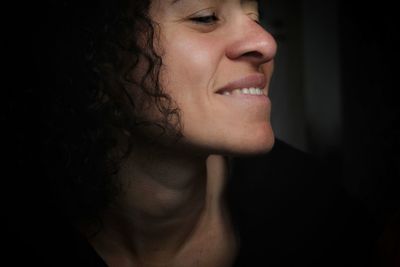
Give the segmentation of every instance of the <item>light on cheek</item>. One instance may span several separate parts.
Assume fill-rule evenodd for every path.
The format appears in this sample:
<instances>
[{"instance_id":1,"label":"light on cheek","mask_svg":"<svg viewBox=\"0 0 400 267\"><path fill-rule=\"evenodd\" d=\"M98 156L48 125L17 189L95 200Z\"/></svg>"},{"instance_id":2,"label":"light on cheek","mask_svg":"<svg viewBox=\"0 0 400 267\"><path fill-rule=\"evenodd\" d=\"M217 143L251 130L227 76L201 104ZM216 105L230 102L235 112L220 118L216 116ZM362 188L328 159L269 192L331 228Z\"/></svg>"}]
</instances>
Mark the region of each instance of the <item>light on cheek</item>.
<instances>
[{"instance_id":1,"label":"light on cheek","mask_svg":"<svg viewBox=\"0 0 400 267\"><path fill-rule=\"evenodd\" d=\"M202 86L207 85L217 64L217 55L214 55L215 48L207 47L212 45L195 39L180 38L173 38L169 39L165 47L165 52L164 63L168 71L170 80L175 79L181 82L184 81L185 85ZM197 84L192 84L195 80Z\"/></svg>"}]
</instances>

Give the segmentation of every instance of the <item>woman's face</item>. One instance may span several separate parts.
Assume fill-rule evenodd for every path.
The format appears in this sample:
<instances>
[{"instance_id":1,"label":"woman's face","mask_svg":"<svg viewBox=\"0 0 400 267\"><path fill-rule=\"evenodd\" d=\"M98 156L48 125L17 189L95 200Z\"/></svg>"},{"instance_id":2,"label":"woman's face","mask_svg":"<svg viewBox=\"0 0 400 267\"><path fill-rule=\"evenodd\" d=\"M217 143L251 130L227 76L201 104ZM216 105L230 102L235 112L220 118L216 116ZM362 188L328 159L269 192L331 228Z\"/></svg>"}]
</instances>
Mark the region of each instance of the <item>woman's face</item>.
<instances>
[{"instance_id":1,"label":"woman's face","mask_svg":"<svg viewBox=\"0 0 400 267\"><path fill-rule=\"evenodd\" d=\"M258 24L258 1L230 0L154 0L151 6L150 17L161 26L159 47L160 47L164 65L161 72L161 83L166 92L175 100L181 111L182 132L184 136L183 143L188 147L211 153L234 154L249 154L266 152L272 148L274 138L270 123L270 114L271 104L267 95L273 67L273 60L277 47L274 38Z\"/></svg>"}]
</instances>

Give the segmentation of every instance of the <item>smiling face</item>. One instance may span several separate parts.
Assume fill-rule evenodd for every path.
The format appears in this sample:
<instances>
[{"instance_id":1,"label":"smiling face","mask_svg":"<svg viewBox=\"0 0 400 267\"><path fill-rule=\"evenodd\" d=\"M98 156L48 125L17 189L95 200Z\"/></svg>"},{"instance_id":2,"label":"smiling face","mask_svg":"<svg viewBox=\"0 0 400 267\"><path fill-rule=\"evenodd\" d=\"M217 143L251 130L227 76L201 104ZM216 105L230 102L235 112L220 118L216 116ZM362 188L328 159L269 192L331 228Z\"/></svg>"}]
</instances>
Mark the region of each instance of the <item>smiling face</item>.
<instances>
[{"instance_id":1,"label":"smiling face","mask_svg":"<svg viewBox=\"0 0 400 267\"><path fill-rule=\"evenodd\" d=\"M271 104L267 95L273 67L273 61L276 51L276 43L272 36L258 24L258 8L257 1L223 0L153 0L150 10L150 16L160 27L159 45L163 61L161 72L161 84L165 90L179 106L181 113L182 130L184 137L182 141L185 146L195 150L232 155L261 153L269 151L273 145L274 137L270 122L270 114Z\"/></svg>"}]
</instances>

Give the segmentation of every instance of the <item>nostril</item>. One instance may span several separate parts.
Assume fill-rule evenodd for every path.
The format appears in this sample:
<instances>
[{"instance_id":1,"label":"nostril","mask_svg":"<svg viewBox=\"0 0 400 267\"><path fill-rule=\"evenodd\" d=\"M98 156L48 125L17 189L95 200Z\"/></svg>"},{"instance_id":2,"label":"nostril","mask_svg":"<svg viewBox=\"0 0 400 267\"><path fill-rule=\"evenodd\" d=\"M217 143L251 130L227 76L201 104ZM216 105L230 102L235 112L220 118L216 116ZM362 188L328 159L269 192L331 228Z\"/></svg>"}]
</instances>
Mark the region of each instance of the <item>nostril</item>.
<instances>
[{"instance_id":1,"label":"nostril","mask_svg":"<svg viewBox=\"0 0 400 267\"><path fill-rule=\"evenodd\" d=\"M247 52L242 55L242 56L247 57L262 58L263 58L263 54L257 51L249 51L251 52Z\"/></svg>"}]
</instances>

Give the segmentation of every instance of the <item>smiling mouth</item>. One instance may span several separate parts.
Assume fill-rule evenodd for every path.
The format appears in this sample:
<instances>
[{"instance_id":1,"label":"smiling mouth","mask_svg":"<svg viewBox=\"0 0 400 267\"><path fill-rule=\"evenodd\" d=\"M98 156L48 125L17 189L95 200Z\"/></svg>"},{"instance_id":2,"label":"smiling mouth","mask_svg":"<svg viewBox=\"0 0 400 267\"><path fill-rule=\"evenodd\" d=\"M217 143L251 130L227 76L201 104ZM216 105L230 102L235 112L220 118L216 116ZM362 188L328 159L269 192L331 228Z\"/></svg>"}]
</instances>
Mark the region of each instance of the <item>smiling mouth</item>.
<instances>
[{"instance_id":1,"label":"smiling mouth","mask_svg":"<svg viewBox=\"0 0 400 267\"><path fill-rule=\"evenodd\" d=\"M254 87L250 87L252 88L233 89L235 90L228 91L224 91L217 93L219 94L228 96L231 95L256 95L267 96L267 94L263 89Z\"/></svg>"},{"instance_id":2,"label":"smiling mouth","mask_svg":"<svg viewBox=\"0 0 400 267\"><path fill-rule=\"evenodd\" d=\"M263 74L259 73L255 73L247 76L242 77L234 81L230 82L223 87L216 91L217 94L229 96L243 95L260 96L267 96L268 92L266 88L267 83L267 79Z\"/></svg>"}]
</instances>

